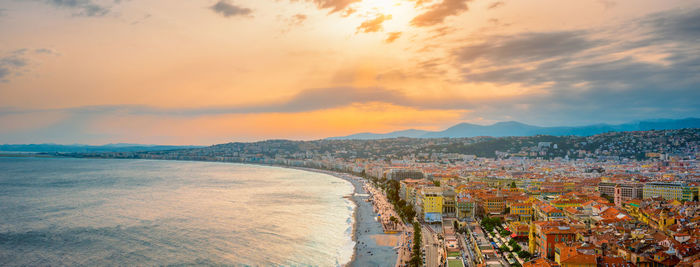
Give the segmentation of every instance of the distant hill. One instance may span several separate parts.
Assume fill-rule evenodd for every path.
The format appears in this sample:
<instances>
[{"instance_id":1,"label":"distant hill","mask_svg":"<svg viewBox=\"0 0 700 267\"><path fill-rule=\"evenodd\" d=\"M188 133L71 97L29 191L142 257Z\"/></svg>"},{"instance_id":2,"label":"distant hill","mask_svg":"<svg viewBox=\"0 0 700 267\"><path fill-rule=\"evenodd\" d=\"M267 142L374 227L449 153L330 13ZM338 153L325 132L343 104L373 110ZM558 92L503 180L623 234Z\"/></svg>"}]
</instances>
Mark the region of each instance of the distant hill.
<instances>
[{"instance_id":1,"label":"distant hill","mask_svg":"<svg viewBox=\"0 0 700 267\"><path fill-rule=\"evenodd\" d=\"M564 136L574 135L575 136L589 136L609 132L634 131L663 130L690 128L700 128L700 119L696 118L687 118L685 119L662 119L638 121L615 125L605 124L599 124L583 126L567 126L547 127L535 126L513 121L504 122L500 122L490 125L480 125L465 123L461 123L442 131L405 130L381 134L369 133L362 133L339 137L332 137L327 139L338 140L347 140L351 139L362 140L380 139L401 137L422 138L457 138L483 136L501 137L508 136L528 136L541 135Z\"/></svg>"},{"instance_id":2,"label":"distant hill","mask_svg":"<svg viewBox=\"0 0 700 267\"><path fill-rule=\"evenodd\" d=\"M49 153L79 153L102 152L128 152L151 151L158 151L182 149L198 148L201 146L178 146L156 145L130 144L118 143L120 144L111 144L96 146L76 144L74 145L46 144L10 144L0 145L0 151L5 152L26 152Z\"/></svg>"},{"instance_id":3,"label":"distant hill","mask_svg":"<svg viewBox=\"0 0 700 267\"><path fill-rule=\"evenodd\" d=\"M392 132L383 134L367 133L360 133L342 137L333 137L327 139L336 140L352 139L361 140L384 139L389 138L407 137L414 138L419 138L423 137L427 134L432 133L432 132L422 130L408 129L410 130L405 130Z\"/></svg>"}]
</instances>

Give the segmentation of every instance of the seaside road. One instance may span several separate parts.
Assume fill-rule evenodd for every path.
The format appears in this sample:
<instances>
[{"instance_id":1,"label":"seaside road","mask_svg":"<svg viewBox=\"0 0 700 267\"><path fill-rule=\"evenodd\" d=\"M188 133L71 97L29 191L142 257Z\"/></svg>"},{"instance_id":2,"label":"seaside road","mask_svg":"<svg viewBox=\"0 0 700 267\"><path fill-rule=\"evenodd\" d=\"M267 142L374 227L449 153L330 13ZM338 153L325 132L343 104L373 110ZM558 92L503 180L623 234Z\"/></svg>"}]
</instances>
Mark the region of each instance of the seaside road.
<instances>
[{"instance_id":1,"label":"seaside road","mask_svg":"<svg viewBox=\"0 0 700 267\"><path fill-rule=\"evenodd\" d=\"M424 247L426 248L425 253L426 262L426 266L431 267L439 267L439 258L437 242L433 233L428 226L422 225L422 234Z\"/></svg>"}]
</instances>

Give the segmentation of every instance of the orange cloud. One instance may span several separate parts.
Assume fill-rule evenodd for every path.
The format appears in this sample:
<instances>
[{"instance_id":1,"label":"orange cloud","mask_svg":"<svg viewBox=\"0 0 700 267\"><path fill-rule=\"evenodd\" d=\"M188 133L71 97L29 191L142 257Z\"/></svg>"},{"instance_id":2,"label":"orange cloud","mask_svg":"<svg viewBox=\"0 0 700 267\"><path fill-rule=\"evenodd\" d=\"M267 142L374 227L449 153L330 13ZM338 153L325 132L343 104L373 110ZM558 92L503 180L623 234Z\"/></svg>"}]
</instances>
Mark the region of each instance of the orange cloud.
<instances>
[{"instance_id":1,"label":"orange cloud","mask_svg":"<svg viewBox=\"0 0 700 267\"><path fill-rule=\"evenodd\" d=\"M383 26L382 24L387 20L391 19L393 15L386 15L380 14L375 18L364 22L357 28L357 32L369 33L382 31L383 30Z\"/></svg>"},{"instance_id":2,"label":"orange cloud","mask_svg":"<svg viewBox=\"0 0 700 267\"><path fill-rule=\"evenodd\" d=\"M467 2L469 2L472 0L443 0L441 3L430 6L426 12L422 14L415 17L411 22L412 25L419 27L431 26L443 23L446 17L457 15L463 12L468 10Z\"/></svg>"},{"instance_id":3,"label":"orange cloud","mask_svg":"<svg viewBox=\"0 0 700 267\"><path fill-rule=\"evenodd\" d=\"M391 43L398 39L401 36L402 32L390 32L385 40L386 43Z\"/></svg>"},{"instance_id":4,"label":"orange cloud","mask_svg":"<svg viewBox=\"0 0 700 267\"><path fill-rule=\"evenodd\" d=\"M361 2L363 0L306 0L306 2L311 2L315 4L319 9L331 9L330 13L332 13L345 10L348 6L352 4L357 2ZM291 2L296 2L302 0L291 0Z\"/></svg>"}]
</instances>

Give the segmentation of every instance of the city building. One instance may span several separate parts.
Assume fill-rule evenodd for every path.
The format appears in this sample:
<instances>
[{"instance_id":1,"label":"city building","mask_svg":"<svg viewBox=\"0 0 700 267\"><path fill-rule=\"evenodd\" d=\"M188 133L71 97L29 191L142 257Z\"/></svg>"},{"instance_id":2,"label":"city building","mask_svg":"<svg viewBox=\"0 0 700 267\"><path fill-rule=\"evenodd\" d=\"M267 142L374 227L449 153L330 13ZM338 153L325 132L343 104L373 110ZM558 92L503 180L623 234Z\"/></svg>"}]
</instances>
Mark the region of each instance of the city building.
<instances>
[{"instance_id":1,"label":"city building","mask_svg":"<svg viewBox=\"0 0 700 267\"><path fill-rule=\"evenodd\" d=\"M527 221L525 222L532 220L533 213L532 204L533 203L525 202L518 202L514 203L510 203L509 206L509 213L513 215L517 215L519 221Z\"/></svg>"},{"instance_id":2,"label":"city building","mask_svg":"<svg viewBox=\"0 0 700 267\"><path fill-rule=\"evenodd\" d=\"M392 180L396 180L400 181L406 179L420 179L424 178L424 173L420 170L413 169L395 168L391 168L386 174L386 178Z\"/></svg>"},{"instance_id":3,"label":"city building","mask_svg":"<svg viewBox=\"0 0 700 267\"><path fill-rule=\"evenodd\" d=\"M539 252L542 256L551 259L555 259L555 244L559 243L572 242L576 239L576 234L578 231L567 224L562 222L536 221L532 221L530 229L530 245L531 253L535 253Z\"/></svg>"},{"instance_id":4,"label":"city building","mask_svg":"<svg viewBox=\"0 0 700 267\"><path fill-rule=\"evenodd\" d=\"M546 203L542 203L538 205L534 205L535 215L535 220L548 221L554 221L566 219L563 211L552 206Z\"/></svg>"},{"instance_id":5,"label":"city building","mask_svg":"<svg viewBox=\"0 0 700 267\"><path fill-rule=\"evenodd\" d=\"M408 203L415 204L416 202L416 188L421 185L429 184L428 180L422 179L405 179L400 182L400 188L399 197L403 199Z\"/></svg>"},{"instance_id":6,"label":"city building","mask_svg":"<svg viewBox=\"0 0 700 267\"><path fill-rule=\"evenodd\" d=\"M476 202L474 198L470 194L466 193L461 193L456 195L456 215L458 219L463 220L473 220L475 216L476 210Z\"/></svg>"},{"instance_id":7,"label":"city building","mask_svg":"<svg viewBox=\"0 0 700 267\"><path fill-rule=\"evenodd\" d=\"M695 201L699 200L698 199L698 187L691 187L684 183L680 182L650 182L645 185L643 191L643 198L646 199L656 197L661 197L667 200Z\"/></svg>"},{"instance_id":8,"label":"city building","mask_svg":"<svg viewBox=\"0 0 700 267\"><path fill-rule=\"evenodd\" d=\"M456 194L453 190L449 189L442 191L443 199L443 217L452 217L452 218L456 217Z\"/></svg>"},{"instance_id":9,"label":"city building","mask_svg":"<svg viewBox=\"0 0 700 267\"><path fill-rule=\"evenodd\" d=\"M505 197L489 194L480 196L480 205L485 215L490 215L503 214L505 211Z\"/></svg>"},{"instance_id":10,"label":"city building","mask_svg":"<svg viewBox=\"0 0 700 267\"><path fill-rule=\"evenodd\" d=\"M621 200L624 201L632 199L640 199L644 198L643 193L644 184L640 183L635 183L631 182L623 183L602 182L598 184L598 190L600 194L605 196L614 197L615 193L615 188L619 186L621 190Z\"/></svg>"},{"instance_id":11,"label":"city building","mask_svg":"<svg viewBox=\"0 0 700 267\"><path fill-rule=\"evenodd\" d=\"M425 221L430 223L434 222L438 222L442 221L443 202L442 189L439 187L422 187L421 194L419 200L419 207Z\"/></svg>"}]
</instances>

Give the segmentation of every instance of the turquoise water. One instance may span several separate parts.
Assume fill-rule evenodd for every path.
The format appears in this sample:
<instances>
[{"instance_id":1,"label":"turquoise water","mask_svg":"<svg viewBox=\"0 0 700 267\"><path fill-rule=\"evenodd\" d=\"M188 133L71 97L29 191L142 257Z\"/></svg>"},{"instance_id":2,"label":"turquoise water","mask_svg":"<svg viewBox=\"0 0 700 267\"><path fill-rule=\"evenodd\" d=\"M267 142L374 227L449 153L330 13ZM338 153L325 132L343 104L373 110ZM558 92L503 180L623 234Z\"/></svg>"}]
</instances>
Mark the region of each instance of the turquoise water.
<instances>
[{"instance_id":1,"label":"turquoise water","mask_svg":"<svg viewBox=\"0 0 700 267\"><path fill-rule=\"evenodd\" d=\"M0 265L205 265L293 265L336 266L350 261L354 244L351 239L353 203L342 197L352 192L352 185L348 182L328 175L281 168L223 163L168 161L17 158L0 158Z\"/></svg>"}]
</instances>

